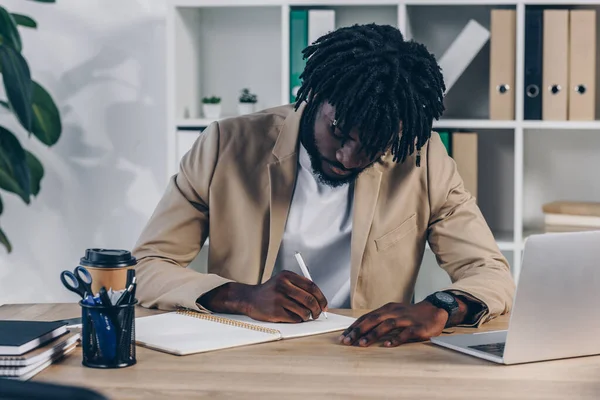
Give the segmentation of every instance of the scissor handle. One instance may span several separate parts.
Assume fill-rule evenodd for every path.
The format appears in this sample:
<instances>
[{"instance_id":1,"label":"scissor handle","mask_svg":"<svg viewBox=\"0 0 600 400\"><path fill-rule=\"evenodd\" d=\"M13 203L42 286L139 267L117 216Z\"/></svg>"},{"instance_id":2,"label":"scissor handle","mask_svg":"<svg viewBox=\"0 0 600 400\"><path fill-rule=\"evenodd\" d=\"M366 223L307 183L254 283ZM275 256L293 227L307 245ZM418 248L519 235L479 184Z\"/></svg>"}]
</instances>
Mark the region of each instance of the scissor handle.
<instances>
[{"instance_id":1,"label":"scissor handle","mask_svg":"<svg viewBox=\"0 0 600 400\"><path fill-rule=\"evenodd\" d=\"M89 271L85 267L81 266L77 266L74 271L81 287L83 291L87 292L87 294L92 295L92 291L91 287L92 281L92 277Z\"/></svg>"},{"instance_id":2,"label":"scissor handle","mask_svg":"<svg viewBox=\"0 0 600 400\"><path fill-rule=\"evenodd\" d=\"M66 288L71 291L81 296L82 298L85 297L85 289L81 287L80 280L72 272L68 271L62 271L60 275L61 281Z\"/></svg>"}]
</instances>

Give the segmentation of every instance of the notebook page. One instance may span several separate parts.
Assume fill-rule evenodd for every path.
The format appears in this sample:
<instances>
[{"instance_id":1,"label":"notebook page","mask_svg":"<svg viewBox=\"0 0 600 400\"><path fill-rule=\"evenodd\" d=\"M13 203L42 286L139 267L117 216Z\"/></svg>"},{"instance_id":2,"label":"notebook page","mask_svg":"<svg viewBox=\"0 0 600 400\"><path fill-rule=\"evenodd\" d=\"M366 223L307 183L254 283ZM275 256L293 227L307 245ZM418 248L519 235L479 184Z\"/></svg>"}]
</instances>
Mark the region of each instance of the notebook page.
<instances>
[{"instance_id":1,"label":"notebook page","mask_svg":"<svg viewBox=\"0 0 600 400\"><path fill-rule=\"evenodd\" d=\"M136 341L139 345L177 355L185 355L254 344L272 341L281 339L278 335L248 329L171 312L157 315L135 318Z\"/></svg>"},{"instance_id":2,"label":"notebook page","mask_svg":"<svg viewBox=\"0 0 600 400\"><path fill-rule=\"evenodd\" d=\"M328 312L328 320L321 314L317 320L311 320L300 323L273 323L258 321L243 315L215 314L223 317L276 330L282 333L282 338L286 339L314 335L331 332L344 330L357 320L356 318L348 317Z\"/></svg>"}]
</instances>

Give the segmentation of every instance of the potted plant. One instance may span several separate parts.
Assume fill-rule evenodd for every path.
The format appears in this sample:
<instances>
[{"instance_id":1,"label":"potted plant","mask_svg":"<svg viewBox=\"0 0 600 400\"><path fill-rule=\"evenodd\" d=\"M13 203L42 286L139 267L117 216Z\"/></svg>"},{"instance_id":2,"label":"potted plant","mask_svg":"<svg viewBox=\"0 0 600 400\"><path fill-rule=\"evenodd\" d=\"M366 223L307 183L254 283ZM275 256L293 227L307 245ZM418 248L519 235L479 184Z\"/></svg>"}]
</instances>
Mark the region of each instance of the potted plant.
<instances>
[{"instance_id":1,"label":"potted plant","mask_svg":"<svg viewBox=\"0 0 600 400\"><path fill-rule=\"evenodd\" d=\"M4 93L0 97L0 112L5 112L13 115L15 122L3 117L7 124L0 127L0 188L19 197L27 206L39 195L45 173L44 167L35 154L22 145L28 140L34 138L47 147L55 146L62 134L62 122L60 113L50 93L32 75L28 62L22 53L23 47L20 29L37 29L37 22L29 16L10 12L0 5L0 68ZM3 229L0 227L0 242L8 253L12 252L12 245ZM3 201L0 197L0 213L4 212ZM37 145L37 152L42 153L46 150Z\"/></svg>"},{"instance_id":2,"label":"potted plant","mask_svg":"<svg viewBox=\"0 0 600 400\"><path fill-rule=\"evenodd\" d=\"M202 99L203 107L203 113L206 118L210 118L215 119L219 118L221 113L221 97L212 96L210 97L205 97Z\"/></svg>"},{"instance_id":3,"label":"potted plant","mask_svg":"<svg viewBox=\"0 0 600 400\"><path fill-rule=\"evenodd\" d=\"M239 98L238 111L239 115L249 114L255 112L255 106L257 102L257 98L256 94L251 93L249 89L245 88L242 92Z\"/></svg>"}]
</instances>

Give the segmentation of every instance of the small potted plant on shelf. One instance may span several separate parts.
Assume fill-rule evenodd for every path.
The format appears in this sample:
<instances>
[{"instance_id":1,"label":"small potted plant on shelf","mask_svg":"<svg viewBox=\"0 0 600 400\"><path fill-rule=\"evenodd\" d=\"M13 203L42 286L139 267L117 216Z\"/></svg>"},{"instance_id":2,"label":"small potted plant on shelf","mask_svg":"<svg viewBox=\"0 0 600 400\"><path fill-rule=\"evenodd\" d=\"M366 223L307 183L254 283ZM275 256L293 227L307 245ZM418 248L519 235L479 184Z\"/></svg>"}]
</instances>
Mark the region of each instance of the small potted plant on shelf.
<instances>
[{"instance_id":1,"label":"small potted plant on shelf","mask_svg":"<svg viewBox=\"0 0 600 400\"><path fill-rule=\"evenodd\" d=\"M221 111L221 97L212 96L210 97L205 97L202 99L203 107L203 113L205 118L209 118L216 119L220 117Z\"/></svg>"},{"instance_id":2,"label":"small potted plant on shelf","mask_svg":"<svg viewBox=\"0 0 600 400\"><path fill-rule=\"evenodd\" d=\"M243 89L239 98L238 107L238 111L239 115L249 114L255 112L255 106L257 102L257 98L256 94L251 93L248 88Z\"/></svg>"}]
</instances>

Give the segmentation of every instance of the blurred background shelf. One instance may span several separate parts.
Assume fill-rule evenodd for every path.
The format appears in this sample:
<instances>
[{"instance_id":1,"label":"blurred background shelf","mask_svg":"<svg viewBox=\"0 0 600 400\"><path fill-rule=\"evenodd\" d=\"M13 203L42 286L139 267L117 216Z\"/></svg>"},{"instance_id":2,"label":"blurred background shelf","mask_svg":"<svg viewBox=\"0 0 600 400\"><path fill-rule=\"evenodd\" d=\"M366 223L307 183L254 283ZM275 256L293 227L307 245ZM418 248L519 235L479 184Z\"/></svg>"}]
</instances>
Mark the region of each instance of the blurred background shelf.
<instances>
[{"instance_id":1,"label":"blurred background shelf","mask_svg":"<svg viewBox=\"0 0 600 400\"><path fill-rule=\"evenodd\" d=\"M478 119L441 119L438 121L434 121L433 125L434 129L438 128L455 129L513 129L517 127L517 122L509 120L502 121L500 120Z\"/></svg>"},{"instance_id":2,"label":"blurred background shelf","mask_svg":"<svg viewBox=\"0 0 600 400\"><path fill-rule=\"evenodd\" d=\"M596 130L600 131L600 121L522 121L520 123L524 129L533 129L556 130Z\"/></svg>"},{"instance_id":3,"label":"blurred background shelf","mask_svg":"<svg viewBox=\"0 0 600 400\"><path fill-rule=\"evenodd\" d=\"M470 133L476 156L469 161L476 172L470 179L477 192L477 202L496 239L498 246L508 259L514 276L518 281L524 239L531 233L541 231L542 204L559 199L588 200L600 199L600 180L596 177L600 166L600 122L596 118L589 120L550 120L525 118L526 42L532 31L526 25L526 14L538 8L599 10L600 1L510 0L407 0L403 1L311 0L173 0L169 6L167 27L168 151L169 175L176 173L179 160L214 118L205 118L202 112L201 98L214 95L222 97L222 118L237 115L236 102L241 88L248 87L258 95L258 109L290 103L293 83L293 47L294 31L292 14L299 10L330 12L325 18L333 29L358 23L374 22L398 27L406 37L422 43L440 60L447 62L458 48L458 59L469 59L468 64L462 66L444 100L446 109L442 120L434 121L433 128L449 139L456 134ZM497 95L493 75L493 41L503 37L512 38L512 65L501 69L513 74L508 96L513 96L507 117L500 117L493 110L492 96ZM421 283L440 284L431 268L436 264L429 251L424 263ZM468 27L481 34L488 32L489 38L479 38L484 44L478 47L469 37L461 37ZM494 25L495 10L504 10L504 26ZM458 148L453 156L458 164L463 155ZM462 57L459 51L470 47L476 49ZM597 49L597 33L590 36ZM596 117L600 108L600 101L596 101Z\"/></svg>"},{"instance_id":4,"label":"blurred background shelf","mask_svg":"<svg viewBox=\"0 0 600 400\"><path fill-rule=\"evenodd\" d=\"M176 121L176 125L177 129L202 129L208 126L212 123L217 120L217 119L213 118L194 118L192 119L180 119ZM229 117L227 116L223 116L218 119L221 119Z\"/></svg>"}]
</instances>

